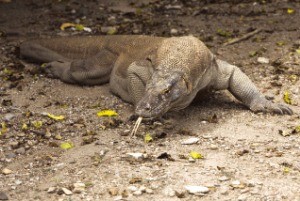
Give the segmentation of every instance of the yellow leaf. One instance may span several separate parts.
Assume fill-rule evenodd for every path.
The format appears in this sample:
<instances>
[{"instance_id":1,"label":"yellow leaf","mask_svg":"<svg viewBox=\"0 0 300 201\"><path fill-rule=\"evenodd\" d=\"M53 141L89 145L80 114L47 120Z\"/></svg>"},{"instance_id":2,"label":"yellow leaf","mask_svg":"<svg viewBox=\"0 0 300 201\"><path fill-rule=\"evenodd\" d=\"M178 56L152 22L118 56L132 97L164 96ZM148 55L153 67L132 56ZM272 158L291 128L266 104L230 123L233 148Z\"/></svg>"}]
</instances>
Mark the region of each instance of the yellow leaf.
<instances>
[{"instance_id":1,"label":"yellow leaf","mask_svg":"<svg viewBox=\"0 0 300 201\"><path fill-rule=\"evenodd\" d=\"M62 115L58 115L58 116L48 113L47 114L48 117L57 121L63 120L66 118Z\"/></svg>"},{"instance_id":2,"label":"yellow leaf","mask_svg":"<svg viewBox=\"0 0 300 201\"><path fill-rule=\"evenodd\" d=\"M71 27L75 27L77 25L73 23L63 23L60 27L61 30L63 31L67 28Z\"/></svg>"},{"instance_id":3,"label":"yellow leaf","mask_svg":"<svg viewBox=\"0 0 300 201\"><path fill-rule=\"evenodd\" d=\"M75 27L76 30L79 31L83 31L84 30L84 26L80 24L76 24Z\"/></svg>"},{"instance_id":4,"label":"yellow leaf","mask_svg":"<svg viewBox=\"0 0 300 201\"><path fill-rule=\"evenodd\" d=\"M33 121L32 124L36 129L37 127L37 129L42 127L43 124L42 121Z\"/></svg>"},{"instance_id":5,"label":"yellow leaf","mask_svg":"<svg viewBox=\"0 0 300 201\"><path fill-rule=\"evenodd\" d=\"M25 123L24 122L21 128L23 130L28 130L28 125Z\"/></svg>"},{"instance_id":6,"label":"yellow leaf","mask_svg":"<svg viewBox=\"0 0 300 201\"><path fill-rule=\"evenodd\" d=\"M283 97L284 102L288 104L292 104L292 99L291 101L290 93L287 91L285 91Z\"/></svg>"},{"instance_id":7,"label":"yellow leaf","mask_svg":"<svg viewBox=\"0 0 300 201\"><path fill-rule=\"evenodd\" d=\"M296 51L299 55L300 53L300 49L297 49Z\"/></svg>"},{"instance_id":8,"label":"yellow leaf","mask_svg":"<svg viewBox=\"0 0 300 201\"><path fill-rule=\"evenodd\" d=\"M118 114L113 110L102 110L98 112L97 115L99 117L107 117L118 116Z\"/></svg>"},{"instance_id":9,"label":"yellow leaf","mask_svg":"<svg viewBox=\"0 0 300 201\"><path fill-rule=\"evenodd\" d=\"M300 125L295 127L295 131L298 133L300 133Z\"/></svg>"},{"instance_id":10,"label":"yellow leaf","mask_svg":"<svg viewBox=\"0 0 300 201\"><path fill-rule=\"evenodd\" d=\"M12 71L6 68L4 68L3 73L7 75L12 75L14 73Z\"/></svg>"},{"instance_id":11,"label":"yellow leaf","mask_svg":"<svg viewBox=\"0 0 300 201\"><path fill-rule=\"evenodd\" d=\"M148 133L147 133L144 138L145 143L149 143L149 142L153 141L153 140L152 136Z\"/></svg>"},{"instance_id":12,"label":"yellow leaf","mask_svg":"<svg viewBox=\"0 0 300 201\"><path fill-rule=\"evenodd\" d=\"M283 170L284 173L289 173L290 172L290 168L286 167L284 167Z\"/></svg>"},{"instance_id":13,"label":"yellow leaf","mask_svg":"<svg viewBox=\"0 0 300 201\"><path fill-rule=\"evenodd\" d=\"M285 42L281 41L277 41L279 42L276 42L276 45L280 47L285 45Z\"/></svg>"},{"instance_id":14,"label":"yellow leaf","mask_svg":"<svg viewBox=\"0 0 300 201\"><path fill-rule=\"evenodd\" d=\"M294 9L290 8L288 8L287 11L288 14L292 14L296 11Z\"/></svg>"},{"instance_id":15,"label":"yellow leaf","mask_svg":"<svg viewBox=\"0 0 300 201\"><path fill-rule=\"evenodd\" d=\"M3 134L7 132L7 130L8 130L5 122L2 122L1 125L1 133Z\"/></svg>"},{"instance_id":16,"label":"yellow leaf","mask_svg":"<svg viewBox=\"0 0 300 201\"><path fill-rule=\"evenodd\" d=\"M202 159L203 157L203 155L195 151L192 151L191 150L190 155L193 159Z\"/></svg>"},{"instance_id":17,"label":"yellow leaf","mask_svg":"<svg viewBox=\"0 0 300 201\"><path fill-rule=\"evenodd\" d=\"M67 150L73 148L74 146L72 142L64 142L60 144L60 148L65 149L63 150Z\"/></svg>"}]
</instances>

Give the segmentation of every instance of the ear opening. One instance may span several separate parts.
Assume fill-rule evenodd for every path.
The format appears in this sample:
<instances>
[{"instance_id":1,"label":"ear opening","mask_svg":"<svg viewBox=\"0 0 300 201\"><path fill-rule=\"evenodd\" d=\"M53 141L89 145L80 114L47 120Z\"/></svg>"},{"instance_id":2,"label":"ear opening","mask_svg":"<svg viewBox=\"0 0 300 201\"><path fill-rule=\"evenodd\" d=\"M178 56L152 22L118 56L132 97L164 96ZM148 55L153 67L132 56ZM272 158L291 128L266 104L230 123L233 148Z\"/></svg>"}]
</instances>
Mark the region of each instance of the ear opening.
<instances>
[{"instance_id":1,"label":"ear opening","mask_svg":"<svg viewBox=\"0 0 300 201\"><path fill-rule=\"evenodd\" d=\"M187 89L189 93L192 91L192 85L188 80L186 77L187 76L184 76L182 77L184 82L185 82Z\"/></svg>"}]
</instances>

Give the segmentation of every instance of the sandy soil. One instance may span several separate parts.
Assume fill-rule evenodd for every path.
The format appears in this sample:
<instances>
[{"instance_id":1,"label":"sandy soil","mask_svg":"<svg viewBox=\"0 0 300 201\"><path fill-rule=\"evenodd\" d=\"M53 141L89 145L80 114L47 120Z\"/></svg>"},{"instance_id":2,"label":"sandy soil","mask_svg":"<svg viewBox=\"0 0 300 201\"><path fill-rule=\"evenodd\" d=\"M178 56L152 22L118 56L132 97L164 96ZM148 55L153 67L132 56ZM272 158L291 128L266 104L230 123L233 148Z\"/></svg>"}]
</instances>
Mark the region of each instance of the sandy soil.
<instances>
[{"instance_id":1,"label":"sandy soil","mask_svg":"<svg viewBox=\"0 0 300 201\"><path fill-rule=\"evenodd\" d=\"M20 1L13 0L6 3L0 0L0 112L1 116L0 153L0 200L132 200L296 200L300 200L300 145L299 130L300 76L300 0L272 1L185 1L167 0L113 1L105 0L73 1L40 1L36 0ZM236 100L227 92L215 92L202 99L198 98L192 105L182 111L169 113L159 121L142 123L136 138L128 137L128 131L135 125L132 119L133 107L111 94L107 85L90 87L64 84L60 81L45 77L38 69L37 65L26 63L18 58L18 46L20 42L31 38L42 37L80 35L102 35L109 34L146 34L160 36L176 36L192 34L205 42L218 57L237 65L253 80L264 94L276 102L284 103L283 96L285 92L289 92L295 114L291 116L284 116L269 114L254 114ZM78 23L90 28L92 32L68 30L63 31L58 27L65 22ZM229 40L240 37L256 29L263 30L250 38L228 46L222 45ZM117 111L119 115L113 118L97 117L97 112L103 109L112 109ZM203 186L205 192L193 194L186 191L188 185ZM44 113L66 116L64 121L56 121L45 116ZM202 154L205 158L193 160L188 156L191 151L196 151ZM199 141L195 144L181 145L184 140L197 137ZM64 151L60 146L62 142L72 142L74 147ZM152 142L145 143L143 136L149 132L154 138ZM133 158L127 153L142 153L140 158ZM259 57L269 59L269 63L261 63ZM41 128L36 124L42 123Z\"/></svg>"}]
</instances>

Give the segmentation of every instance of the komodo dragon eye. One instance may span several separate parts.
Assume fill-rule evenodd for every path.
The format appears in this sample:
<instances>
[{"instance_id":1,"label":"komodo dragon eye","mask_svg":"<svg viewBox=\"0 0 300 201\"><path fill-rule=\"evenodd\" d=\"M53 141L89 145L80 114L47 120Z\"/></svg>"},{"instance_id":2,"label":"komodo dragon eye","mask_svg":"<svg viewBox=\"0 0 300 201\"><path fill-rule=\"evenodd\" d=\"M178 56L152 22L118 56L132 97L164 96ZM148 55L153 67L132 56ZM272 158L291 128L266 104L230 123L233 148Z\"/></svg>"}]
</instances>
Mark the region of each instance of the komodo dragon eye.
<instances>
[{"instance_id":1,"label":"komodo dragon eye","mask_svg":"<svg viewBox=\"0 0 300 201\"><path fill-rule=\"evenodd\" d=\"M169 88L167 88L163 90L162 93L163 94L167 94L172 90Z\"/></svg>"}]
</instances>

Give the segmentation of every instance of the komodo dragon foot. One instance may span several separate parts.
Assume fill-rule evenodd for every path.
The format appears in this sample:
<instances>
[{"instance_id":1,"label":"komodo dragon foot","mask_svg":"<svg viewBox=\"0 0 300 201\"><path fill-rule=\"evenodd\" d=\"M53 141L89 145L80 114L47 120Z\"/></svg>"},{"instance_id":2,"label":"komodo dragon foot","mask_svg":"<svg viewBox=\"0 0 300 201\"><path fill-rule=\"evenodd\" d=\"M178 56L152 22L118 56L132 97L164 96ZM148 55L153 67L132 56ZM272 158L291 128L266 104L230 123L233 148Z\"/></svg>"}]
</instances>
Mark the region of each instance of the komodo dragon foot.
<instances>
[{"instance_id":1,"label":"komodo dragon foot","mask_svg":"<svg viewBox=\"0 0 300 201\"><path fill-rule=\"evenodd\" d=\"M256 113L261 112L267 113L267 112L279 114L283 115L284 114L292 115L293 113L293 112L288 106L281 104L277 104L270 101L264 98L258 97L259 98L255 98L250 105L250 110Z\"/></svg>"}]
</instances>

